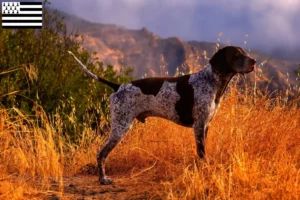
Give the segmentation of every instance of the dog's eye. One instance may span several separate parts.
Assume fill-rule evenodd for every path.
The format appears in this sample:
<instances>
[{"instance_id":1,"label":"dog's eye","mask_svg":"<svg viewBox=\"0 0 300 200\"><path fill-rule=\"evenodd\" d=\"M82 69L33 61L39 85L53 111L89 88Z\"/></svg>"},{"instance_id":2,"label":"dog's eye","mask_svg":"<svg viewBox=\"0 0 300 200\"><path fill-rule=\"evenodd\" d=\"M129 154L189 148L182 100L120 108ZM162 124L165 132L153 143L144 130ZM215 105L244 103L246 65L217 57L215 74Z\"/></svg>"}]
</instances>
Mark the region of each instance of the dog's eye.
<instances>
[{"instance_id":1,"label":"dog's eye","mask_svg":"<svg viewBox=\"0 0 300 200\"><path fill-rule=\"evenodd\" d=\"M241 54L240 53L236 53L234 56L234 58L238 58Z\"/></svg>"}]
</instances>

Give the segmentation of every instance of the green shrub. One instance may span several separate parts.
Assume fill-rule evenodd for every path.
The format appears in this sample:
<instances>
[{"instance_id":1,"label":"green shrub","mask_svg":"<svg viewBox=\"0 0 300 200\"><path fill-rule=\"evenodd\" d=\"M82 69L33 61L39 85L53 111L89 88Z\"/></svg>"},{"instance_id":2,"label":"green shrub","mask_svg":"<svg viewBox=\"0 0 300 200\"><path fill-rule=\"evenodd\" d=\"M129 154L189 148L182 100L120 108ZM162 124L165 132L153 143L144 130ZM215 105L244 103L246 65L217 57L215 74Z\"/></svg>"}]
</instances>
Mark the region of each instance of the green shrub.
<instances>
[{"instance_id":1,"label":"green shrub","mask_svg":"<svg viewBox=\"0 0 300 200\"><path fill-rule=\"evenodd\" d=\"M0 29L0 102L1 106L7 108L16 107L29 114L35 115L33 105L38 104L42 106L50 119L54 117L60 117L65 126L64 132L72 135L81 131L84 123L92 124L94 129L97 122L104 122L108 120L108 97L112 90L103 84L94 81L83 73L68 53L68 50L74 52L79 59L84 63L88 63L87 66L92 72L106 79L116 83L122 83L132 80L129 74L133 69L124 67L119 75L110 64L105 68L102 62L100 62L91 54L81 47L83 39L79 34L75 33L68 34L62 17L58 12L44 9L43 29L39 30L27 29L10 30L10 29ZM45 1L45 5L49 3Z\"/></svg>"}]
</instances>

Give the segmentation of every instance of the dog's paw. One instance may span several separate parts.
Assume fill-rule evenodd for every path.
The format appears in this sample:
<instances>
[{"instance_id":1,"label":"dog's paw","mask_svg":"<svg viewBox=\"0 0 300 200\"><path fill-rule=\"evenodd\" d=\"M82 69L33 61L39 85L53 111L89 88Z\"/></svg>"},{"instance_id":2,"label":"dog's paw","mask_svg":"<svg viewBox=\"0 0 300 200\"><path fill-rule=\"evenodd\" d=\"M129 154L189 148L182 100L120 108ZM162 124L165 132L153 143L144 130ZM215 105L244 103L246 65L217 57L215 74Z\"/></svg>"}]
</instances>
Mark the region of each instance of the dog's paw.
<instances>
[{"instance_id":1,"label":"dog's paw","mask_svg":"<svg viewBox=\"0 0 300 200\"><path fill-rule=\"evenodd\" d=\"M105 185L109 185L113 183L112 179L107 176L103 177L99 177L99 180L100 184Z\"/></svg>"}]
</instances>

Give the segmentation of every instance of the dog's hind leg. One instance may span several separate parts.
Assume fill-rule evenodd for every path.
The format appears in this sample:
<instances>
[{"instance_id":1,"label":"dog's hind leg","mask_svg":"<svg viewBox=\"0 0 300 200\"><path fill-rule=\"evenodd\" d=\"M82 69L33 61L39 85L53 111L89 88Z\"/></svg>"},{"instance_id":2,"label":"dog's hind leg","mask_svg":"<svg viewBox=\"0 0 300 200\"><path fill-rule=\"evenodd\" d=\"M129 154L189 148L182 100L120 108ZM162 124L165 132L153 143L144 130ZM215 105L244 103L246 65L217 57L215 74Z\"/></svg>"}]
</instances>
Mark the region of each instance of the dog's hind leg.
<instances>
[{"instance_id":1,"label":"dog's hind leg","mask_svg":"<svg viewBox=\"0 0 300 200\"><path fill-rule=\"evenodd\" d=\"M134 119L134 117L127 117L129 116L124 117L124 115L121 115L121 117L113 117L112 120L112 126L111 133L108 139L105 144L101 149L98 154L97 158L99 174L99 182L102 184L107 185L112 183L112 181L105 173L105 160L110 152L111 152L124 137L129 129Z\"/></svg>"}]
</instances>

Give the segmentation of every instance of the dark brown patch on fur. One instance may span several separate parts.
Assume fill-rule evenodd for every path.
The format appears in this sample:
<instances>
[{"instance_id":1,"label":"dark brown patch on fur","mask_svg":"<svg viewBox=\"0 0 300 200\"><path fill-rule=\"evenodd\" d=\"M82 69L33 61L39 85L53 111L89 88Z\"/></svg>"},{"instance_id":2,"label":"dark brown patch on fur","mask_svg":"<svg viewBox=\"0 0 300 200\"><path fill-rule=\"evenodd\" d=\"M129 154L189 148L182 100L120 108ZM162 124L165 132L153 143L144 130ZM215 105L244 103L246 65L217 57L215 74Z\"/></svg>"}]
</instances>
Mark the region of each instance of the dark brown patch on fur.
<instances>
[{"instance_id":1,"label":"dark brown patch on fur","mask_svg":"<svg viewBox=\"0 0 300 200\"><path fill-rule=\"evenodd\" d=\"M221 49L219 49L213 56L210 60L209 63L211 64L212 68L213 71L218 73L221 74L236 73L236 71L233 67L233 62L235 61L236 57L237 54L245 56L247 56L246 54L241 48L233 46L228 46Z\"/></svg>"},{"instance_id":2,"label":"dark brown patch on fur","mask_svg":"<svg viewBox=\"0 0 300 200\"><path fill-rule=\"evenodd\" d=\"M189 82L190 75L184 75L186 76L176 77L167 77L149 78L136 80L131 82L133 85L140 88L143 94L148 95L152 95L156 96L159 92L162 86L165 81L172 82L176 82L176 90L180 97L180 99L176 102L175 109L179 117L181 125L190 126L193 124L194 120L192 116L192 112L194 104L194 92L193 87L189 84L188 80ZM144 122L147 115L146 113L143 113L136 117L139 121Z\"/></svg>"},{"instance_id":3,"label":"dark brown patch on fur","mask_svg":"<svg viewBox=\"0 0 300 200\"><path fill-rule=\"evenodd\" d=\"M242 49L239 47L232 46L228 46L221 49L219 49L213 56L210 60L209 63L211 64L213 72L218 74L220 78L221 83L220 88L218 88L216 96L215 101L218 104L225 91L226 88L232 78L237 72L233 67L235 61L239 55L247 57L246 52ZM253 61L255 65L255 61L253 60Z\"/></svg>"},{"instance_id":4,"label":"dark brown patch on fur","mask_svg":"<svg viewBox=\"0 0 300 200\"><path fill-rule=\"evenodd\" d=\"M232 49L236 51L236 53L238 49L233 47L229 48L227 47L226 49L226 47L222 49L219 49L217 53L215 53L213 57L209 61L212 67L212 70L219 75L222 83L220 87L222 87L217 90L215 101L216 104L219 104L220 100L220 99L224 93L227 86L233 76L236 72L235 72L230 68L230 64L232 64L228 62L228 58L227 58L229 54L232 54Z\"/></svg>"},{"instance_id":5,"label":"dark brown patch on fur","mask_svg":"<svg viewBox=\"0 0 300 200\"><path fill-rule=\"evenodd\" d=\"M163 84L165 81L172 82L177 82L178 78L179 77L156 77L154 78L148 78L136 80L132 81L131 84L133 84L135 86L140 88L143 94L148 95L152 95L156 96L161 88Z\"/></svg>"},{"instance_id":6,"label":"dark brown patch on fur","mask_svg":"<svg viewBox=\"0 0 300 200\"><path fill-rule=\"evenodd\" d=\"M210 60L209 63L211 64L212 68L213 71L219 73L224 74L229 72L230 71L231 71L227 61L226 54L226 50L224 47L223 49L219 49L213 56Z\"/></svg>"},{"instance_id":7,"label":"dark brown patch on fur","mask_svg":"<svg viewBox=\"0 0 300 200\"><path fill-rule=\"evenodd\" d=\"M180 123L182 123L182 125L189 126L191 126L193 124L194 120L192 114L192 112L194 104L194 90L192 86L193 85L190 85L188 81L189 81L190 75L186 75L179 78L178 79L176 86L177 93L180 95L180 99L176 102L175 109L180 119Z\"/></svg>"}]
</instances>

